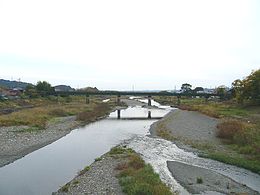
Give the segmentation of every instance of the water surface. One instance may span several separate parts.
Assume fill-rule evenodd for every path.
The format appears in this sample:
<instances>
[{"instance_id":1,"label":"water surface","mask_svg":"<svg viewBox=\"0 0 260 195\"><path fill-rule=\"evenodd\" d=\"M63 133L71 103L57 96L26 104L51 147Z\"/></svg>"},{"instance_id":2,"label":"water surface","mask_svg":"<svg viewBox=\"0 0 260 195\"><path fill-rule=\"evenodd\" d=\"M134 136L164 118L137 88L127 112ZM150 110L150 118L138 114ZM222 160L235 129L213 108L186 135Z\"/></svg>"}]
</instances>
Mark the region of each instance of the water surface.
<instances>
[{"instance_id":1,"label":"water surface","mask_svg":"<svg viewBox=\"0 0 260 195\"><path fill-rule=\"evenodd\" d=\"M53 143L25 156L25 157L1 168L0 169L0 195L15 195L50 194L75 177L78 171L91 164L94 160L96 158L110 150L110 148L135 135L144 135L149 134L149 127L156 120L109 120L116 117L116 112L112 112L108 118L93 123L81 128L75 129L69 134ZM148 111L152 111L152 115L161 117L170 111L168 110L156 109L150 109L138 107L130 107L125 110L122 110L122 117L139 117L146 118Z\"/></svg>"}]
</instances>

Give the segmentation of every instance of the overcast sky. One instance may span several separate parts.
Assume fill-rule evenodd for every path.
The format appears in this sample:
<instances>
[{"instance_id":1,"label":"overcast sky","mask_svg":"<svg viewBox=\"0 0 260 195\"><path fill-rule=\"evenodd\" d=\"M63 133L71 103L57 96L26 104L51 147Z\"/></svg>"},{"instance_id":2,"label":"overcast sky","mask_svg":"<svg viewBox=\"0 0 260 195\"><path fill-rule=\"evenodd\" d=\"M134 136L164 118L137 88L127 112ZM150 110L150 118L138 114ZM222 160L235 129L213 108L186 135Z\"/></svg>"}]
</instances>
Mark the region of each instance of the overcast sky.
<instances>
[{"instance_id":1,"label":"overcast sky","mask_svg":"<svg viewBox=\"0 0 260 195\"><path fill-rule=\"evenodd\" d=\"M126 90L157 89L170 89L179 88L183 82L189 82L192 86L213 87L224 84L230 86L233 80L247 76L253 70L260 69L260 0L185 0L153 1L131 0L127 1L119 0L70 1L64 0L0 0L0 78L18 80L35 83L39 80L46 80L53 85L64 84L77 87L95 86L100 89L113 89Z\"/></svg>"}]
</instances>

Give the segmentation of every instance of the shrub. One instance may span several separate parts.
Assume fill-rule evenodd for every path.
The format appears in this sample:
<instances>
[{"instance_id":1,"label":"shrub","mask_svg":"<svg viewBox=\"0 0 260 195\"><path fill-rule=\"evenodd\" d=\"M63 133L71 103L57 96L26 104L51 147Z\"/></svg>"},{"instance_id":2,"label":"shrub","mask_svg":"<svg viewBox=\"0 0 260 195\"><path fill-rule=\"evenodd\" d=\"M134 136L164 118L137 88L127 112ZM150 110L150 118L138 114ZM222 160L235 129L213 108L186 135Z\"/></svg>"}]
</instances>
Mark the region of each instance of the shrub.
<instances>
[{"instance_id":1,"label":"shrub","mask_svg":"<svg viewBox=\"0 0 260 195\"><path fill-rule=\"evenodd\" d=\"M202 184L203 183L203 179L201 177L197 177L197 184Z\"/></svg>"},{"instance_id":2,"label":"shrub","mask_svg":"<svg viewBox=\"0 0 260 195\"><path fill-rule=\"evenodd\" d=\"M218 124L217 126L218 130L217 135L219 138L230 139L228 140L233 140L234 136L239 132L242 133L245 128L245 126L243 122L235 120L228 120Z\"/></svg>"}]
</instances>

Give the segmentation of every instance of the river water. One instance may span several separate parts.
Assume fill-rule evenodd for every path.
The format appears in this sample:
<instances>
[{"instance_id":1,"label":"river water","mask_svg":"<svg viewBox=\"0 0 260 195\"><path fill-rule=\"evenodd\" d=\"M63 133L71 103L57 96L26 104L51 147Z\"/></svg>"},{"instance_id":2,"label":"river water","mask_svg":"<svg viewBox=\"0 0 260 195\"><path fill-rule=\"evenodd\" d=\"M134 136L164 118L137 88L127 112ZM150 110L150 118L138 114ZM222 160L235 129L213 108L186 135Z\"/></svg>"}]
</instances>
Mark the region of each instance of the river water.
<instances>
[{"instance_id":1,"label":"river water","mask_svg":"<svg viewBox=\"0 0 260 195\"><path fill-rule=\"evenodd\" d=\"M50 194L58 189L73 178L78 172L86 166L91 164L94 160L96 158L109 151L111 147L117 145L123 141L137 135L144 135L149 134L149 126L157 120L145 119L148 115L149 110L151 113L152 117L162 117L170 111L170 109L161 109L157 108L148 109L137 106L135 107L129 107L126 109L121 111L121 117L122 119L126 118L131 119L131 117L137 118L139 117L144 120L116 120L117 116L117 112L112 112L108 118L89 124L84 127L76 129L64 137L51 144L31 153L20 159L10 164L0 168L0 195L15 195Z\"/></svg>"},{"instance_id":2,"label":"river water","mask_svg":"<svg viewBox=\"0 0 260 195\"><path fill-rule=\"evenodd\" d=\"M0 195L28 195L37 194L41 195L50 194L58 189L73 178L82 169L86 166L91 164L96 158L109 151L110 148L123 142L140 153L141 153L146 162L150 163L159 174L163 181L184 194L187 192L174 180L167 168L166 160L174 160L210 169L231 177L235 180L249 186L260 192L260 176L245 170L207 159L200 158L194 154L181 149L171 142L162 139L148 138L150 125L157 120L151 119L143 119L151 112L152 117L163 117L173 108L161 106L156 102L152 101L152 105L159 107L147 109L140 106L130 107L121 111L121 119L127 118L131 120L117 120L117 112L112 112L108 118L98 121L74 130L69 134L53 143L31 153L9 165L0 168ZM132 120L131 117L136 118L140 117L143 120ZM140 101L145 102L148 100L141 100Z\"/></svg>"}]
</instances>

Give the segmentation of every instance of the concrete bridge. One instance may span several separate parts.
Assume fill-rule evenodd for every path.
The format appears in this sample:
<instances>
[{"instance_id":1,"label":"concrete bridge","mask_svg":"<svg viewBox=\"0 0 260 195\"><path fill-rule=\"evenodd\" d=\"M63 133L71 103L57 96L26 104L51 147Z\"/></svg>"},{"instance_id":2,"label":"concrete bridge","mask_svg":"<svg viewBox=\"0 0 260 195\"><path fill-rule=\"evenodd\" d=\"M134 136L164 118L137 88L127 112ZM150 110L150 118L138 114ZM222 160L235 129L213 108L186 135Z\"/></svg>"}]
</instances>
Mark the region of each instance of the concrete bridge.
<instances>
[{"instance_id":1,"label":"concrete bridge","mask_svg":"<svg viewBox=\"0 0 260 195\"><path fill-rule=\"evenodd\" d=\"M182 97L194 97L198 96L200 97L204 97L207 102L207 99L212 96L219 96L218 94L198 93L180 93L160 92L144 92L124 91L99 91L95 92L77 91L73 91L71 92L56 92L53 94L51 95L85 95L86 97L86 103L89 103L89 97L92 96L104 96L102 95L109 96L117 96L117 100L118 104L120 101L120 97L123 96L144 96L148 98L148 106L151 106L151 100L152 96L170 96L168 97L174 96L178 98L178 104L180 104L181 98Z\"/></svg>"}]
</instances>

